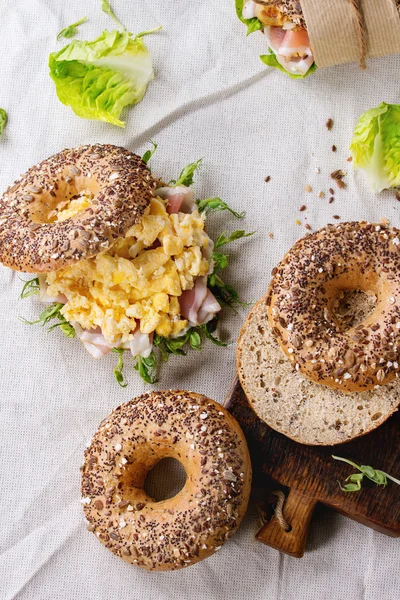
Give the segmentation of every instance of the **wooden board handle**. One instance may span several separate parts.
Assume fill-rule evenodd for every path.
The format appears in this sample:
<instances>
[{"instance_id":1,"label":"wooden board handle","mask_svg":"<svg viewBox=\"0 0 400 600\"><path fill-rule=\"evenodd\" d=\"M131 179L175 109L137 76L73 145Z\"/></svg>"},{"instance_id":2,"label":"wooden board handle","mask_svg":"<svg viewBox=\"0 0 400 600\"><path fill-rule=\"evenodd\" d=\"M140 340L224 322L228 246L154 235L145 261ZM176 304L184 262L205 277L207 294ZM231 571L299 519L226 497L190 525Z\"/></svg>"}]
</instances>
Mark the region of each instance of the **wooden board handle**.
<instances>
[{"instance_id":1,"label":"wooden board handle","mask_svg":"<svg viewBox=\"0 0 400 600\"><path fill-rule=\"evenodd\" d=\"M283 507L283 512L285 519L291 526L290 531L285 531L274 516L262 528L256 535L257 540L293 557L301 558L304 554L309 526L314 509L317 502L312 498L308 497L293 489L291 489Z\"/></svg>"}]
</instances>

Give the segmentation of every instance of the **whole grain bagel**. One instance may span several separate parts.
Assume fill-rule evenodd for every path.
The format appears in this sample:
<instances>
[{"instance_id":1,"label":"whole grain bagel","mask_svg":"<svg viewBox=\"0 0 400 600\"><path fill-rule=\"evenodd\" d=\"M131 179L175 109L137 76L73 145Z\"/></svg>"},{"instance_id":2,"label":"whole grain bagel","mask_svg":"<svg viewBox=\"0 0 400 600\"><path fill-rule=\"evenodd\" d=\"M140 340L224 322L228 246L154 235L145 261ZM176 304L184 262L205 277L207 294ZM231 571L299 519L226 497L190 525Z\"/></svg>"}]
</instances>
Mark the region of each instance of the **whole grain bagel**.
<instances>
[{"instance_id":1,"label":"whole grain bagel","mask_svg":"<svg viewBox=\"0 0 400 600\"><path fill-rule=\"evenodd\" d=\"M387 385L368 391L347 393L318 384L304 377L286 357L282 352L268 322L268 294L258 301L249 314L241 330L237 351L237 370L242 387L250 404L258 417L274 429L299 443L310 445L334 445L343 443L372 431L386 421L397 409L400 403L400 380L396 379Z\"/></svg>"},{"instance_id":2,"label":"whole grain bagel","mask_svg":"<svg viewBox=\"0 0 400 600\"><path fill-rule=\"evenodd\" d=\"M85 454L82 477L82 502L90 530L110 550L125 561L152 570L174 570L191 565L211 555L236 531L246 511L251 485L251 465L245 438L237 422L223 407L206 397L192 392L180 391L161 391L146 394L118 407L101 424ZM182 463L187 475L185 486L175 497L158 502L148 496L144 488L146 474L164 457L173 457Z\"/></svg>"},{"instance_id":3,"label":"whole grain bagel","mask_svg":"<svg viewBox=\"0 0 400 600\"><path fill-rule=\"evenodd\" d=\"M394 228L362 222L350 222L336 226L330 225L300 240L293 246L274 270L267 300L269 323L283 353L299 372L312 381L346 393L371 390L378 386L387 384L398 377L400 360L400 231ZM376 307L356 326L345 328L338 322L333 309L339 294L352 290L360 290L376 296Z\"/></svg>"},{"instance_id":4,"label":"whole grain bagel","mask_svg":"<svg viewBox=\"0 0 400 600\"><path fill-rule=\"evenodd\" d=\"M157 185L146 165L140 157L121 147L97 144L64 150L32 167L9 188L0 199L0 262L15 270L36 273L54 271L84 258L89 258L110 247L115 240L126 232L128 228L139 221L150 200ZM90 194L90 205L77 214L64 220L58 220L60 212L69 201L82 192Z\"/></svg>"}]
</instances>

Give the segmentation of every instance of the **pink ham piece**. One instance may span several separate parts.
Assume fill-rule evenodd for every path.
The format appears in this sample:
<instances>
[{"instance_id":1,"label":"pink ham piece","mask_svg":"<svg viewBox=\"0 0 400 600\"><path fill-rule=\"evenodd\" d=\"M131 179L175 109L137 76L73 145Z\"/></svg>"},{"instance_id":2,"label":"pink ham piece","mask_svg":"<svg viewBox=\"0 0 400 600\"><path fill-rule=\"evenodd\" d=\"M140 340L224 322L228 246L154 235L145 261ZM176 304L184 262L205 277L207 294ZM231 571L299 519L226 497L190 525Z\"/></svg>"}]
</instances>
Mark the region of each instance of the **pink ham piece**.
<instances>
[{"instance_id":1,"label":"pink ham piece","mask_svg":"<svg viewBox=\"0 0 400 600\"><path fill-rule=\"evenodd\" d=\"M107 354L111 352L111 348L107 346L97 345L90 343L86 342L82 342L83 345L90 355L95 359L100 359L107 355Z\"/></svg>"},{"instance_id":2,"label":"pink ham piece","mask_svg":"<svg viewBox=\"0 0 400 600\"><path fill-rule=\"evenodd\" d=\"M275 54L278 62L285 70L294 75L305 75L314 62L314 58L310 46L309 36L305 29L294 29L285 30L279 27L265 27L264 31L267 38L268 44Z\"/></svg>"},{"instance_id":3,"label":"pink ham piece","mask_svg":"<svg viewBox=\"0 0 400 600\"><path fill-rule=\"evenodd\" d=\"M213 295L210 290L207 290L207 294L202 304L198 314L198 324L204 324L212 320L215 316L221 309L220 305Z\"/></svg>"},{"instance_id":4,"label":"pink ham piece","mask_svg":"<svg viewBox=\"0 0 400 600\"><path fill-rule=\"evenodd\" d=\"M175 214L179 212L188 213L192 212L195 204L193 191L189 188L183 185L179 185L175 187L171 187L167 186L156 189L154 193L155 197L159 196L164 200L168 200L167 210L168 214Z\"/></svg>"},{"instance_id":5,"label":"pink ham piece","mask_svg":"<svg viewBox=\"0 0 400 600\"><path fill-rule=\"evenodd\" d=\"M112 351L113 345L108 343L101 332L100 327L92 330L85 330L81 329L78 325L74 325L77 336L81 341L83 345L90 355L95 359L101 359Z\"/></svg>"},{"instance_id":6,"label":"pink ham piece","mask_svg":"<svg viewBox=\"0 0 400 600\"><path fill-rule=\"evenodd\" d=\"M207 275L196 279L194 287L190 290L187 290L183 292L179 299L182 317L183 315L189 322L189 326L195 326L203 324L211 320L221 308L219 304L207 287Z\"/></svg>"},{"instance_id":7,"label":"pink ham piece","mask_svg":"<svg viewBox=\"0 0 400 600\"><path fill-rule=\"evenodd\" d=\"M148 358L152 352L153 346L153 333L149 334L142 333L139 328L137 328L130 343L130 349L133 357L140 356L144 358Z\"/></svg>"},{"instance_id":8,"label":"pink ham piece","mask_svg":"<svg viewBox=\"0 0 400 600\"><path fill-rule=\"evenodd\" d=\"M197 324L198 313L202 304L206 297L207 293L207 275L196 279L194 287L190 290L184 290L179 299L180 307L182 316L189 321L189 325L196 325Z\"/></svg>"}]
</instances>

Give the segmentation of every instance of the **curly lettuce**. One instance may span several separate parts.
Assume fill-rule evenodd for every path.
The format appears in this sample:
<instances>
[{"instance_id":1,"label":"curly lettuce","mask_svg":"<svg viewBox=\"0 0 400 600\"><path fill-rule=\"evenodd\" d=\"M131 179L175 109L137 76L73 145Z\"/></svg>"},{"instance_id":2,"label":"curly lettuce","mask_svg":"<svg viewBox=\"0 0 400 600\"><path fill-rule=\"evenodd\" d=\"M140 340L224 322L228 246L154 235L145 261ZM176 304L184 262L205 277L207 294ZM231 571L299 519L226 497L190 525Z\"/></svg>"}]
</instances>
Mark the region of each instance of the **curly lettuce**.
<instances>
[{"instance_id":1,"label":"curly lettuce","mask_svg":"<svg viewBox=\"0 0 400 600\"><path fill-rule=\"evenodd\" d=\"M390 104L382 102L378 107L368 110L360 117L354 132L350 148L352 154L354 168L364 171L369 185L374 192L378 193L384 189L400 186L400 104Z\"/></svg>"},{"instance_id":2,"label":"curly lettuce","mask_svg":"<svg viewBox=\"0 0 400 600\"><path fill-rule=\"evenodd\" d=\"M139 103L144 97L148 84L154 77L151 55L142 39L144 35L158 31L159 29L141 33L134 37L127 31L104 31L95 41L73 41L58 52L51 53L49 57L50 75L55 84L57 96L62 103L70 107L79 117L107 122L123 128L125 124L120 118L121 111L127 106Z\"/></svg>"}]
</instances>

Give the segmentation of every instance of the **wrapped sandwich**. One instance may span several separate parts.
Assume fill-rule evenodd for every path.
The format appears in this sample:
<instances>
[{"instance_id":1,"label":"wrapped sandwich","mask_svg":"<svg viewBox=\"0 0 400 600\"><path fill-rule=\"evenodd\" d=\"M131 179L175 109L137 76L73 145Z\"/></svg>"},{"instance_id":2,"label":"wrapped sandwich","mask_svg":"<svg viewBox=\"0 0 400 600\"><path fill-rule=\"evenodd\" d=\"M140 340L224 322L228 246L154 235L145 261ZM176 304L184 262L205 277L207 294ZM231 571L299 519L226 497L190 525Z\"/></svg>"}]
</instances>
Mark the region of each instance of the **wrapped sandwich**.
<instances>
[{"instance_id":1,"label":"wrapped sandwich","mask_svg":"<svg viewBox=\"0 0 400 600\"><path fill-rule=\"evenodd\" d=\"M367 56L372 57L392 54L400 52L400 0L378 0L374 3L361 0L333 0L316 2L312 0L235 0L238 17L247 25L248 33L260 30L264 33L269 53L260 57L265 64L285 72L293 78L303 78L314 72L316 68L357 61L364 67Z\"/></svg>"}]
</instances>

